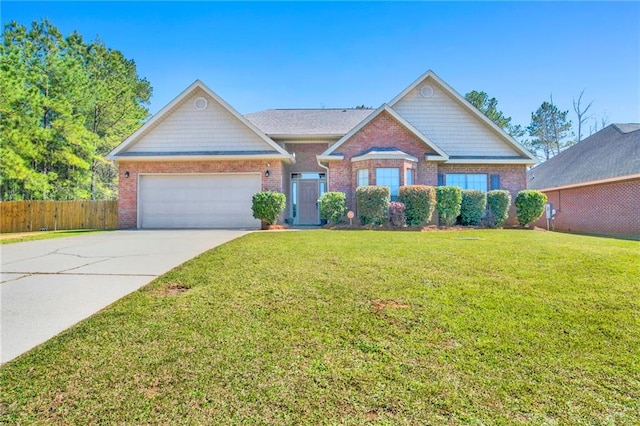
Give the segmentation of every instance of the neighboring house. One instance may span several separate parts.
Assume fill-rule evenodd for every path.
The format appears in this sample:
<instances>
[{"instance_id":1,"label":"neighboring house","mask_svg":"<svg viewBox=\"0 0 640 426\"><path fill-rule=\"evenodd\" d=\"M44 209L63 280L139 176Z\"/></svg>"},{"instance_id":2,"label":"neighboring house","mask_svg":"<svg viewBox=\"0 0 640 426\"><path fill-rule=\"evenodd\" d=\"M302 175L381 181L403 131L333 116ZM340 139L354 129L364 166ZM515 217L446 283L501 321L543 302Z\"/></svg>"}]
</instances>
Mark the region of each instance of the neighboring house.
<instances>
[{"instance_id":1,"label":"neighboring house","mask_svg":"<svg viewBox=\"0 0 640 426\"><path fill-rule=\"evenodd\" d=\"M284 215L298 225L314 225L320 223L317 199L325 190L346 192L349 209L355 210L355 190L358 185L387 185L395 197L400 186L408 184L453 185L471 189L507 189L514 195L526 186L526 167L537 162L534 156L481 113L432 72L428 71L387 104L377 109L315 109L267 110L243 116L200 81L195 82L108 155L119 166L119 227L126 228L258 227L260 222L252 218L251 195L262 190L274 190L287 194L287 208Z\"/></svg>"},{"instance_id":2,"label":"neighboring house","mask_svg":"<svg viewBox=\"0 0 640 426\"><path fill-rule=\"evenodd\" d=\"M569 148L558 155L528 171L528 188L544 192L556 213L550 224L555 230L582 233L640 237L640 124L612 124ZM536 223L537 226L547 227L545 216Z\"/></svg>"}]
</instances>

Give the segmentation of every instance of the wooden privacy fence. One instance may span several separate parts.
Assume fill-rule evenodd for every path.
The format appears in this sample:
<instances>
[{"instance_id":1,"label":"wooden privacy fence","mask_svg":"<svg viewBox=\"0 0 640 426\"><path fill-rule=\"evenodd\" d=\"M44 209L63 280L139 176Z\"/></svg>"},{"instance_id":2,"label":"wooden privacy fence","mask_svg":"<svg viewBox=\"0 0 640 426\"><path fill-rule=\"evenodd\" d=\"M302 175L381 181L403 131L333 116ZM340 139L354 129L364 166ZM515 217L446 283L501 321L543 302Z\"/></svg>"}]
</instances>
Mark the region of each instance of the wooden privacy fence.
<instances>
[{"instance_id":1,"label":"wooden privacy fence","mask_svg":"<svg viewBox=\"0 0 640 426\"><path fill-rule=\"evenodd\" d=\"M22 201L0 202L0 233L37 231L42 230L99 229L117 229L117 201L102 201L80 200L78 201Z\"/></svg>"}]
</instances>

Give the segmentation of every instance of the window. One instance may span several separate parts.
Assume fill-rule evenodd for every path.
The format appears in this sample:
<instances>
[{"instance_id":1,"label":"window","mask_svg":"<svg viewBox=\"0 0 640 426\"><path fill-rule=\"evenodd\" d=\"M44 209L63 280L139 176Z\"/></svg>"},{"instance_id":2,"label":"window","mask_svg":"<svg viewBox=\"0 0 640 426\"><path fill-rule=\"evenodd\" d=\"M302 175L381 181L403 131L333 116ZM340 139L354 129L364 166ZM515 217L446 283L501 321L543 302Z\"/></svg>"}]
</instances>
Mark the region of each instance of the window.
<instances>
[{"instance_id":1,"label":"window","mask_svg":"<svg viewBox=\"0 0 640 426\"><path fill-rule=\"evenodd\" d=\"M381 186L388 186L390 189L390 194L393 200L398 196L399 182L400 184L399 173L399 168L376 168L376 185Z\"/></svg>"},{"instance_id":2,"label":"window","mask_svg":"<svg viewBox=\"0 0 640 426\"><path fill-rule=\"evenodd\" d=\"M292 189L291 193L292 197L291 214L291 216L295 218L297 215L297 198L298 186L298 182L294 181L292 183Z\"/></svg>"},{"instance_id":3,"label":"window","mask_svg":"<svg viewBox=\"0 0 640 426\"><path fill-rule=\"evenodd\" d=\"M488 188L487 175L485 174L446 174L446 186L457 186L462 189L479 190L486 192Z\"/></svg>"},{"instance_id":4,"label":"window","mask_svg":"<svg viewBox=\"0 0 640 426\"><path fill-rule=\"evenodd\" d=\"M413 185L414 183L414 170L412 169L406 169L405 172L405 185Z\"/></svg>"},{"instance_id":5,"label":"window","mask_svg":"<svg viewBox=\"0 0 640 426\"><path fill-rule=\"evenodd\" d=\"M292 179L325 179L326 175L325 173L308 173L304 172L306 173L293 173L291 176Z\"/></svg>"},{"instance_id":6,"label":"window","mask_svg":"<svg viewBox=\"0 0 640 426\"><path fill-rule=\"evenodd\" d=\"M359 169L357 172L357 186L365 186L369 185L368 173L368 169Z\"/></svg>"}]
</instances>

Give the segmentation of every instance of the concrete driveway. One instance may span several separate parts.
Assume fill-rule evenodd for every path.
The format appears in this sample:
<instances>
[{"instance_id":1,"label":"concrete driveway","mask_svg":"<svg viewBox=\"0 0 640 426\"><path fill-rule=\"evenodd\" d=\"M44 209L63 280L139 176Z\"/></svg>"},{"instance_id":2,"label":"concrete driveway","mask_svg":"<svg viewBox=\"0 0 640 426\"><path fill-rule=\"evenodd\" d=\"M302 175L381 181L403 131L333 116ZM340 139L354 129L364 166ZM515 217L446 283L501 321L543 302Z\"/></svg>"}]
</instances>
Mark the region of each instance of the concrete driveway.
<instances>
[{"instance_id":1,"label":"concrete driveway","mask_svg":"<svg viewBox=\"0 0 640 426\"><path fill-rule=\"evenodd\" d=\"M1 259L0 290L0 363L4 363L42 343L83 319L148 283L158 276L207 250L251 232L246 230L127 230L10 244L0 246Z\"/></svg>"}]
</instances>

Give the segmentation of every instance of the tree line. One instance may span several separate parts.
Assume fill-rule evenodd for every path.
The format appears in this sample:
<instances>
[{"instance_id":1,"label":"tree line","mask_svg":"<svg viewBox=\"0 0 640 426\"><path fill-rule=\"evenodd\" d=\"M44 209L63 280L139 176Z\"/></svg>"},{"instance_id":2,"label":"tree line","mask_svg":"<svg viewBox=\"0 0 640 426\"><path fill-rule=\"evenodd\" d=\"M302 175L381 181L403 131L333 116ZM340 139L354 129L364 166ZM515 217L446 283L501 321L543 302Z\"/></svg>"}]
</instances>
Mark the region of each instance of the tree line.
<instances>
[{"instance_id":1,"label":"tree line","mask_svg":"<svg viewBox=\"0 0 640 426\"><path fill-rule=\"evenodd\" d=\"M577 135L573 133L572 121L568 119L569 110L564 111L555 106L552 95L549 101L544 101L538 109L531 114L531 123L526 127L513 124L511 117L507 117L497 106L498 102L496 98L490 97L486 92L473 90L465 95L466 100L468 101L486 116L543 161L547 160L556 155L566 148L580 141L583 135L583 126L587 119L595 118L587 112L594 102L592 100L586 107L581 104L584 91L580 93L579 97L573 100L573 109L577 116ZM607 117L602 117L599 123L596 119L594 126L589 128L591 132L599 131L598 124L603 128L607 125Z\"/></svg>"},{"instance_id":2,"label":"tree line","mask_svg":"<svg viewBox=\"0 0 640 426\"><path fill-rule=\"evenodd\" d=\"M56 27L47 20L32 23L30 29L13 21L5 25L0 50L0 200L47 200L112 199L117 198L116 178L117 172L112 164L103 158L106 154L140 126L149 116L148 104L152 91L150 83L137 75L135 61L126 58L120 51L109 48L99 39L87 42L75 31L65 38Z\"/></svg>"}]
</instances>

